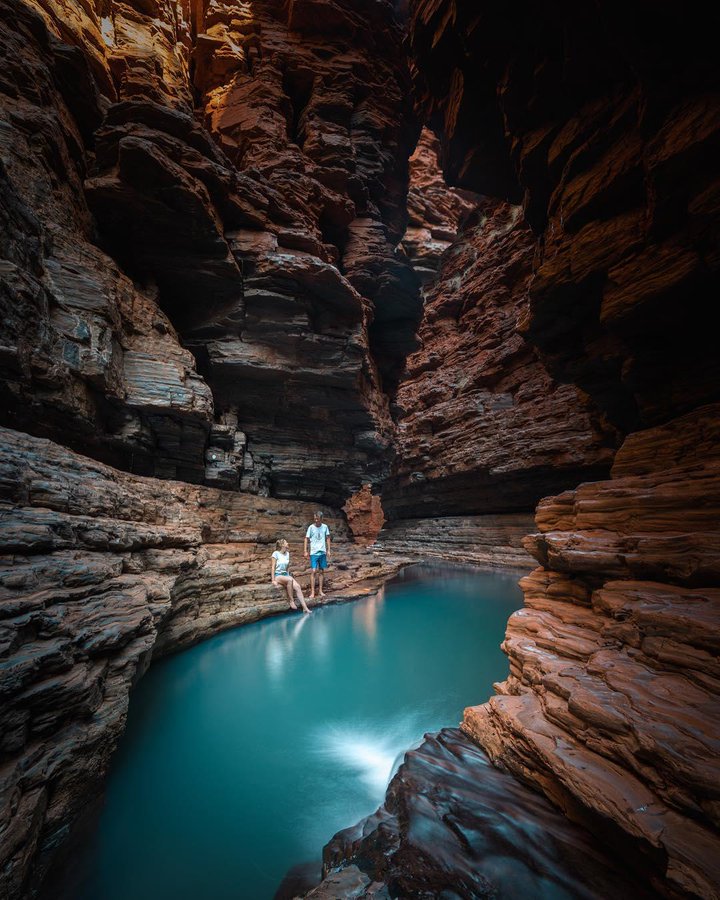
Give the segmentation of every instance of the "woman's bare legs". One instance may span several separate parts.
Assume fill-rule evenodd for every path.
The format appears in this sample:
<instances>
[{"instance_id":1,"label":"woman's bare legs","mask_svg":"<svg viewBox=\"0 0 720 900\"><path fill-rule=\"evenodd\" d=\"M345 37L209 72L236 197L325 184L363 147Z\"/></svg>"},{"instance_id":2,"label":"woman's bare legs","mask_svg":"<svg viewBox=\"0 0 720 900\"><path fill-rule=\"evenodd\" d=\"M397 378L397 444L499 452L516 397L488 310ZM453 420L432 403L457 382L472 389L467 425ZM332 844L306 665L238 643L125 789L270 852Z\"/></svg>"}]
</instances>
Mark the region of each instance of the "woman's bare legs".
<instances>
[{"instance_id":1,"label":"woman's bare legs","mask_svg":"<svg viewBox=\"0 0 720 900\"><path fill-rule=\"evenodd\" d=\"M304 613L309 613L310 611L307 605L301 588L298 582L294 578L292 584L295 591L295 594L300 603Z\"/></svg>"},{"instance_id":2,"label":"woman's bare legs","mask_svg":"<svg viewBox=\"0 0 720 900\"><path fill-rule=\"evenodd\" d=\"M294 600L293 593L293 586L294 580L292 577L284 575L278 575L276 578L277 583L286 591L290 607L297 610L297 606Z\"/></svg>"}]
</instances>

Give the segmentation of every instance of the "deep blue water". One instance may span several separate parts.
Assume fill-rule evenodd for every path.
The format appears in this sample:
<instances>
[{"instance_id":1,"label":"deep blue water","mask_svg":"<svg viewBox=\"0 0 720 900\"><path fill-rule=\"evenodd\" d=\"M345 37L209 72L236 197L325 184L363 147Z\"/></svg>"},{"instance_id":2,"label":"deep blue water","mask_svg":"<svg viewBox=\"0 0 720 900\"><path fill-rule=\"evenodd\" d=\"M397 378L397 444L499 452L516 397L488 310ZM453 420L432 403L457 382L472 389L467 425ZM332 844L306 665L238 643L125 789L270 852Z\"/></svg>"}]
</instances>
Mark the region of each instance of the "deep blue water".
<instances>
[{"instance_id":1,"label":"deep blue water","mask_svg":"<svg viewBox=\"0 0 720 900\"><path fill-rule=\"evenodd\" d=\"M387 586L382 597L318 609L309 616L290 614L227 632L153 666L132 695L128 724L109 778L105 803L93 838L75 861L75 878L83 872L82 900L226 900L270 898L291 866L317 858L331 835L373 811L381 803L391 774L405 750L419 742L425 732L459 723L464 706L480 702L492 694L492 683L507 676L507 660L499 649L509 614L522 604L516 576L490 574L430 579Z\"/></svg>"}]
</instances>

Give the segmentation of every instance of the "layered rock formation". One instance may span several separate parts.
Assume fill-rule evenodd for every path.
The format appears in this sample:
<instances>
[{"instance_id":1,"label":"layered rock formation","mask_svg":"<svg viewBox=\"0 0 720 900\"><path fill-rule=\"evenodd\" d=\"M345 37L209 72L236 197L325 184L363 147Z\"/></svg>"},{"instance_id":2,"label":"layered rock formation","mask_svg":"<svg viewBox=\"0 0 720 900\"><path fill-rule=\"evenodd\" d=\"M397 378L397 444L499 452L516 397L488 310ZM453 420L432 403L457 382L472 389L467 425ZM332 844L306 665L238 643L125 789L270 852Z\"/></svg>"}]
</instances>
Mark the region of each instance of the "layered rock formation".
<instances>
[{"instance_id":1,"label":"layered rock formation","mask_svg":"<svg viewBox=\"0 0 720 900\"><path fill-rule=\"evenodd\" d=\"M463 727L495 759L654 873L656 890L708 897L718 894L718 496L720 366L705 308L718 285L718 70L712 30L663 6L644 13L611 3L505 6L410 0L410 39L419 107L438 135L444 174L457 187L446 191L436 163L437 142L425 131L413 160L406 231L407 158L418 134L401 34L391 0L104 3L98 6L67 0L0 0L0 363L2 443L2 739L1 878L10 896L33 890L76 812L104 771L124 719L129 688L153 656L284 607L265 584L268 544L280 533L298 533L317 502L346 506L360 538L371 540L381 517L371 489L386 475L394 444L398 461L382 492L388 517L381 546L475 563L524 565L519 543L538 499L537 533L525 543L541 567L523 581L528 606L508 626L511 676L490 703L467 711ZM413 807L412 784L401 815L374 823L362 852L384 853L377 875L414 892L412 867L419 864L403 815ZM369 584L399 562L360 551L341 578ZM426 856L420 872L438 884L438 871ZM421 281L427 305L416 345ZM372 889L359 869L352 890ZM436 828L437 810L415 821ZM471 859L478 848L459 830Z\"/></svg>"},{"instance_id":2,"label":"layered rock formation","mask_svg":"<svg viewBox=\"0 0 720 900\"><path fill-rule=\"evenodd\" d=\"M511 675L487 705L466 710L463 727L505 768L536 784L566 812L622 846L632 844L654 861L671 886L701 897L716 897L720 878L720 837L717 810L720 782L720 685L717 658L720 641L720 445L717 441L720 407L703 408L663 426L631 435L619 451L610 481L582 485L576 490L541 502L537 514L538 532L526 542L541 567L522 581L526 607L511 617L504 646L511 663Z\"/></svg>"},{"instance_id":3,"label":"layered rock formation","mask_svg":"<svg viewBox=\"0 0 720 900\"><path fill-rule=\"evenodd\" d=\"M84 145L100 122L104 104L84 53L49 34L38 14L22 4L4 6L0 24L2 147L0 178L2 182L1 279L0 373L3 384L2 421L35 433L49 435L125 469L201 481L204 469L203 453L213 416L212 392L197 372L193 355L179 344L176 329L158 306L156 286L134 284L92 241L93 228L82 185L87 174L88 156Z\"/></svg>"},{"instance_id":4,"label":"layered rock formation","mask_svg":"<svg viewBox=\"0 0 720 900\"><path fill-rule=\"evenodd\" d=\"M528 9L522 23L505 9L414 0L411 32L420 81L429 112L441 132L445 170L457 184L515 202L523 198L525 215L537 238L528 303L521 313L520 328L554 378L577 385L621 432L628 433L608 480L585 484L539 504L538 533L526 542L541 567L523 581L527 607L511 619L506 644L512 675L488 704L467 711L463 727L501 764L536 786L570 815L646 861L657 874L657 891L715 898L718 892L717 762L720 694L713 658L717 637L718 536L717 469L720 376L703 309L717 287L718 194L712 150L720 137L716 90L719 78L714 49L696 19L679 19L668 10L637 17L607 2L579 8L564 4Z\"/></svg>"},{"instance_id":5,"label":"layered rock formation","mask_svg":"<svg viewBox=\"0 0 720 900\"><path fill-rule=\"evenodd\" d=\"M123 725L130 687L151 659L220 630L284 610L286 604L267 586L268 545L282 534L300 536L317 502L340 504L388 465L391 431L387 395L407 352L419 313L419 279L396 246L404 231L407 161L418 135L393 3L314 2L197 5L183 2L85 4L67 0L19 1L3 5L0 16L0 270L0 369L5 399L0 410L2 433L2 710L1 891L15 897L34 890L79 810L99 785ZM332 593L374 587L400 563L343 551ZM339 512L330 521L341 547L346 534Z\"/></svg>"},{"instance_id":6,"label":"layered rock formation","mask_svg":"<svg viewBox=\"0 0 720 900\"><path fill-rule=\"evenodd\" d=\"M61 440L127 470L273 495L315 498L340 503L369 477L379 477L388 458L390 426L385 395L411 344L420 304L417 275L395 248L404 230L407 159L417 136L408 93L408 76L391 2L375 4L372 16L350 1L338 5L328 23L315 3L216 4L204 11L186 4L90 6L41 0L33 6L20 3L3 18L5 136L2 169L5 196L3 374L11 398L4 423Z\"/></svg>"},{"instance_id":7,"label":"layered rock formation","mask_svg":"<svg viewBox=\"0 0 720 900\"><path fill-rule=\"evenodd\" d=\"M705 299L717 281L717 196L713 152L718 140L717 87L720 78L711 39L697 18L676 16L668 6L647 19L605 1L579 10L563 3L530 9L520 29L513 15L484 3L478 11L444 0L413 0L411 38L427 110L442 135L443 160L451 182L524 203L525 215L539 239L528 308L521 327L556 375L581 387L627 432L716 398L720 380L712 340L703 324Z\"/></svg>"},{"instance_id":8,"label":"layered rock formation","mask_svg":"<svg viewBox=\"0 0 720 900\"><path fill-rule=\"evenodd\" d=\"M397 460L391 480L383 486L383 504L390 518L529 511L546 493L604 473L612 460L616 435L586 396L574 386L557 384L516 327L528 308L527 288L532 269L534 242L519 207L485 200L478 207L475 218L445 253L437 276L426 288L426 303L419 334L421 347L410 356L395 402L398 410Z\"/></svg>"},{"instance_id":9,"label":"layered rock formation","mask_svg":"<svg viewBox=\"0 0 720 900\"><path fill-rule=\"evenodd\" d=\"M438 139L426 126L421 132L417 145L409 161L410 182L407 201L408 223L402 241L402 247L424 285L432 282L439 268L442 255L451 245L481 200L476 194L448 186L442 172L439 160L440 144Z\"/></svg>"},{"instance_id":10,"label":"layered rock formation","mask_svg":"<svg viewBox=\"0 0 720 900\"><path fill-rule=\"evenodd\" d=\"M81 809L98 790L125 722L130 689L152 660L219 631L288 610L286 599L268 583L268 563L276 539L282 535L290 541L297 576L307 588L302 562L302 536L315 508L306 504L128 475L47 441L4 429L0 430L0 698L1 768L0 775L0 881L4 897L32 893ZM360 595L376 588L380 580L396 572L403 561L350 546L340 513L330 511L329 522L335 541L337 563L325 586L330 598Z\"/></svg>"},{"instance_id":11,"label":"layered rock formation","mask_svg":"<svg viewBox=\"0 0 720 900\"><path fill-rule=\"evenodd\" d=\"M378 536L377 548L392 553L402 553L423 560L429 558L462 565L469 565L484 569L503 567L527 571L533 567L533 561L524 545L524 540L533 528L533 516L528 513L510 513L473 516L445 516L399 519L386 523Z\"/></svg>"},{"instance_id":12,"label":"layered rock formation","mask_svg":"<svg viewBox=\"0 0 720 900\"><path fill-rule=\"evenodd\" d=\"M390 521L382 533L382 546L488 567L507 565L528 569L530 560L522 545L535 504L543 495L607 473L618 438L617 431L586 394L575 386L556 382L518 328L529 307L528 289L535 243L519 207L446 186L438 161L439 142L426 130L411 161L410 224L402 243L424 280L424 310L418 334L419 348L410 355L394 400L396 454L392 472L382 489L383 508Z\"/></svg>"}]
</instances>

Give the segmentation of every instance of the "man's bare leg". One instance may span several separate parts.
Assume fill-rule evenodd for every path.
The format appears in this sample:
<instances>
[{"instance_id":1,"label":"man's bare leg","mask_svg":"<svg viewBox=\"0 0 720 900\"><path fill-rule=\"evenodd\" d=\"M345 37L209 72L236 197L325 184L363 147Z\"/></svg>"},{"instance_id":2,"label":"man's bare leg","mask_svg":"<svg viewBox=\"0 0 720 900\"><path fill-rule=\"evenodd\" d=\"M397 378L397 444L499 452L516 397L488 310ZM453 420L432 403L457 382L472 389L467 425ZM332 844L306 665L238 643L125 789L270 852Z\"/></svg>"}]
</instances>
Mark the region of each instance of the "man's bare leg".
<instances>
[{"instance_id":1,"label":"man's bare leg","mask_svg":"<svg viewBox=\"0 0 720 900\"><path fill-rule=\"evenodd\" d=\"M311 584L311 591L309 599L315 599L315 570L311 568L310 576Z\"/></svg>"},{"instance_id":2,"label":"man's bare leg","mask_svg":"<svg viewBox=\"0 0 720 900\"><path fill-rule=\"evenodd\" d=\"M324 574L322 568L318 571L319 587L319 596L324 597L325 595L323 591L323 586Z\"/></svg>"}]
</instances>

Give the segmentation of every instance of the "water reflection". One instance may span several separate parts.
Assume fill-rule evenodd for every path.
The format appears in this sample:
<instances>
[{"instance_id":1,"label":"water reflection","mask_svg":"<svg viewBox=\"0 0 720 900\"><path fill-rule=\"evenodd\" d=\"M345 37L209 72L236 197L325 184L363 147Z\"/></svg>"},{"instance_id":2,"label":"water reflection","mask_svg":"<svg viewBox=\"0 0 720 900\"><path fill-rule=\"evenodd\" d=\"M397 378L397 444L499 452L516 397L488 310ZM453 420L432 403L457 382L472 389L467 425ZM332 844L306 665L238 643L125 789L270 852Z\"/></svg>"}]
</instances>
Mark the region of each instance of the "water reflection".
<instances>
[{"instance_id":1,"label":"water reflection","mask_svg":"<svg viewBox=\"0 0 720 900\"><path fill-rule=\"evenodd\" d=\"M266 669L272 681L279 681L282 677L286 664L290 658L304 628L309 620L308 616L288 617L278 621L277 626L273 631L268 630L258 635L258 645L264 647L265 664Z\"/></svg>"},{"instance_id":2,"label":"water reflection","mask_svg":"<svg viewBox=\"0 0 720 900\"><path fill-rule=\"evenodd\" d=\"M385 596L385 591L383 589L375 595L367 599L365 603L356 605L353 609L353 625L356 632L365 634L368 646L374 649L377 641L378 621L378 617L384 604Z\"/></svg>"}]
</instances>

